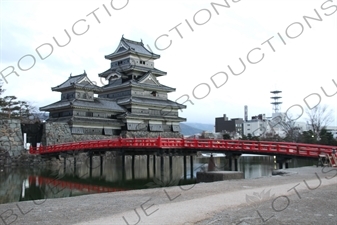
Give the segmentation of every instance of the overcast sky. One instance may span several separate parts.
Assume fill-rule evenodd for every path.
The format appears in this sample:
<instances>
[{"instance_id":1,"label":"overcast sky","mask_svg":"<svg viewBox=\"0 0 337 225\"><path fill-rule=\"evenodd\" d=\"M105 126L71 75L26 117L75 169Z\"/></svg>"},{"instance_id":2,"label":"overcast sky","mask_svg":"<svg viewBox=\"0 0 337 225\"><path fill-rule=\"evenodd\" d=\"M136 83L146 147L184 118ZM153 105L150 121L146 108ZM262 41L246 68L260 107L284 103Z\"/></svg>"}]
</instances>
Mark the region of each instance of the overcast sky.
<instances>
[{"instance_id":1,"label":"overcast sky","mask_svg":"<svg viewBox=\"0 0 337 225\"><path fill-rule=\"evenodd\" d=\"M288 110L289 114L298 115L301 111L318 104L327 104L334 110L335 120L333 125L337 125L337 24L337 1L317 0L290 1L278 0L242 0L237 2L220 0L178 1L155 0L53 1L49 0L31 1L0 0L1 16L1 55L0 70L7 82L4 81L5 95L15 95L21 99L30 101L39 107L50 104L60 99L60 93L51 91L51 88L64 82L70 75L78 75L86 71L90 79L102 86L106 82L98 80L98 74L108 69L111 64L103 57L115 51L122 36L149 45L153 52L162 56L155 63L155 67L168 73L159 79L162 84L176 88L176 92L168 95L171 100L183 103L188 107L179 115L187 118L187 122L214 123L214 118L227 114L229 118L243 117L244 105L248 105L249 117L262 113L270 116L272 112L271 97L270 91L277 89L282 91L282 111ZM68 31L71 41L67 44L69 39L64 30ZM53 37L62 45L67 45L60 48ZM12 66L19 76L12 73ZM331 97L326 96L320 87Z\"/></svg>"}]
</instances>

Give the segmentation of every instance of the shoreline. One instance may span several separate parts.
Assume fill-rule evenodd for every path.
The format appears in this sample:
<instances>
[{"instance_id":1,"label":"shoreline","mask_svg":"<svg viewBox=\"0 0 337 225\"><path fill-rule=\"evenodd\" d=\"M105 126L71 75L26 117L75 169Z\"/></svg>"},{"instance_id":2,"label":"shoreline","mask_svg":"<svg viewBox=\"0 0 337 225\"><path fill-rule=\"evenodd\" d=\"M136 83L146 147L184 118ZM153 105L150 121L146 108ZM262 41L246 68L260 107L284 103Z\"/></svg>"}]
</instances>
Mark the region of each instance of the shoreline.
<instances>
[{"instance_id":1,"label":"shoreline","mask_svg":"<svg viewBox=\"0 0 337 225\"><path fill-rule=\"evenodd\" d=\"M278 170L287 173L282 175L249 179L221 181L210 183L200 183L193 185L166 187L109 193L85 195L76 197L39 200L4 204L0 205L0 215L7 224L75 224L79 225L98 224L211 224L213 217L221 217L221 213L229 210L234 218L236 212L241 219L248 216L240 215L238 209L246 209L253 215L255 220L259 217L255 208L271 202L282 204L288 203L288 199L297 199L303 193L310 192L310 194L321 192L325 194L332 191L332 196L327 200L335 200L335 208L327 205L326 212L333 210L327 218L337 223L337 168L310 166L306 167ZM313 195L311 201L315 202L323 199ZM232 224L220 219L219 224ZM243 221L238 221L242 224L256 224ZM282 209L286 206L278 206L277 210ZM275 220L276 216L265 222Z\"/></svg>"}]
</instances>

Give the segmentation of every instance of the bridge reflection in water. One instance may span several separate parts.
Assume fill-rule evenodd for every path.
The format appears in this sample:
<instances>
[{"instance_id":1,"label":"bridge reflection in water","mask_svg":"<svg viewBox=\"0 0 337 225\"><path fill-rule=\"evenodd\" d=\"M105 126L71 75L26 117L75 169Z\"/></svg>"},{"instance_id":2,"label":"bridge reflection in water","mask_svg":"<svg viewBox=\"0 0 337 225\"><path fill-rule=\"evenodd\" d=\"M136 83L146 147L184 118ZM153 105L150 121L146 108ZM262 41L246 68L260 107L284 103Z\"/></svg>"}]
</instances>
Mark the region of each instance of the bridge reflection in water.
<instances>
[{"instance_id":1,"label":"bridge reflection in water","mask_svg":"<svg viewBox=\"0 0 337 225\"><path fill-rule=\"evenodd\" d=\"M95 193L123 191L129 190L182 185L196 183L195 176L197 170L201 169L205 165L193 165L193 161L195 160L196 156L151 156L149 157L140 155L112 156L94 156L90 157L85 154L79 155L81 156L61 158L57 166L50 167L49 170L44 171L37 175L31 175L24 183L20 201L40 199L66 197ZM93 159L90 166L90 158ZM59 160L53 160L54 163Z\"/></svg>"}]
</instances>

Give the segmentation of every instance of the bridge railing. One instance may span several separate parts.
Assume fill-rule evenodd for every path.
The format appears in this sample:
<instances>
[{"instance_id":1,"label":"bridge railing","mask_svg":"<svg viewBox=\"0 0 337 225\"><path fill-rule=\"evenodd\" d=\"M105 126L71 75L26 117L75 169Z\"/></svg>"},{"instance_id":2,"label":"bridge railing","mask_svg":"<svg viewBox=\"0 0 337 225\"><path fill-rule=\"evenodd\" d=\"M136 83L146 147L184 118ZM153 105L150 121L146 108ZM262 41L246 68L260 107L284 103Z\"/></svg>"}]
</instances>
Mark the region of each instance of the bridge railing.
<instances>
[{"instance_id":1,"label":"bridge railing","mask_svg":"<svg viewBox=\"0 0 337 225\"><path fill-rule=\"evenodd\" d=\"M130 147L128 148L137 147L145 147L143 148L150 147L157 147L158 145L158 139L156 138L121 138L120 141L121 146L119 147Z\"/></svg>"},{"instance_id":2,"label":"bridge railing","mask_svg":"<svg viewBox=\"0 0 337 225\"><path fill-rule=\"evenodd\" d=\"M177 147L175 148L180 148L184 147L184 145L185 139L179 138L158 138L158 147L163 148L172 148Z\"/></svg>"},{"instance_id":3,"label":"bridge railing","mask_svg":"<svg viewBox=\"0 0 337 225\"><path fill-rule=\"evenodd\" d=\"M235 151L247 153L274 154L294 155L310 157L317 157L322 153L330 154L335 146L329 146L308 144L284 142L271 142L261 141L239 140L228 140L206 139L195 139L173 138L163 138L160 137L156 138L119 138L100 140L95 140L67 143L47 146L33 147L30 148L30 154L43 154L64 152L71 151L78 151L120 148L173 148L215 151Z\"/></svg>"}]
</instances>

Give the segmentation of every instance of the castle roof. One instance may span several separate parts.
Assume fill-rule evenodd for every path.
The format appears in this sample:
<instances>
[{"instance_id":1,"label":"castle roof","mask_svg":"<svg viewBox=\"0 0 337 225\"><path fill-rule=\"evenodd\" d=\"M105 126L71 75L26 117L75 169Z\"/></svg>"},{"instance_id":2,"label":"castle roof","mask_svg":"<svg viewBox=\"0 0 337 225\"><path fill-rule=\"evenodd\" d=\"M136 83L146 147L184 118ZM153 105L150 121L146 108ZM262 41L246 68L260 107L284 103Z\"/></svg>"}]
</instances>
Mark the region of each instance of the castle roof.
<instances>
[{"instance_id":1,"label":"castle roof","mask_svg":"<svg viewBox=\"0 0 337 225\"><path fill-rule=\"evenodd\" d=\"M123 108L117 104L117 102L109 99L103 98L94 98L94 101L87 101L83 100L75 99L71 101L67 100L62 100L46 106L40 108L41 111L50 111L63 108L82 108L86 109L105 110L112 111L121 113L126 111Z\"/></svg>"},{"instance_id":2,"label":"castle roof","mask_svg":"<svg viewBox=\"0 0 337 225\"><path fill-rule=\"evenodd\" d=\"M123 83L116 82L112 82L102 87L102 92L106 91L107 90L119 89L127 87L137 87L147 89L162 91L171 92L175 91L175 88L170 87L160 84L152 73L152 71L149 71L148 73L136 79L132 79ZM118 78L121 79L123 78Z\"/></svg>"},{"instance_id":3,"label":"castle roof","mask_svg":"<svg viewBox=\"0 0 337 225\"><path fill-rule=\"evenodd\" d=\"M137 42L132 40L127 39L123 37L122 37L118 46L116 50L111 54L105 56L106 59L110 59L110 60L117 56L119 56L125 54L136 54L136 55L149 57L153 59L157 59L160 58L160 55L158 55L146 49L142 41L141 42Z\"/></svg>"},{"instance_id":4,"label":"castle roof","mask_svg":"<svg viewBox=\"0 0 337 225\"><path fill-rule=\"evenodd\" d=\"M133 97L128 97L124 98L117 100L117 104L120 105L138 104L142 105L155 106L160 107L164 110L165 109L185 109L186 107L186 106L170 100L154 99L147 98Z\"/></svg>"},{"instance_id":5,"label":"castle roof","mask_svg":"<svg viewBox=\"0 0 337 225\"><path fill-rule=\"evenodd\" d=\"M86 73L84 70L84 73L79 75L73 76L70 75L68 79L64 82L61 84L57 86L52 88L52 91L62 91L70 89L76 89L76 88L80 89L91 90L97 92L98 92L102 89L100 87L91 82L89 78L88 78Z\"/></svg>"},{"instance_id":6,"label":"castle roof","mask_svg":"<svg viewBox=\"0 0 337 225\"><path fill-rule=\"evenodd\" d=\"M124 65L126 66L122 66L117 69L113 69L109 68L109 69L101 73L99 73L99 77L107 77L111 74L114 73L118 73L122 75L121 72L127 72L133 70L143 72L147 72L151 71L154 75L158 76L162 76L167 74L167 72L159 70L159 69L154 68L148 69L150 68L146 67L135 65L132 66L128 65Z\"/></svg>"},{"instance_id":7,"label":"castle roof","mask_svg":"<svg viewBox=\"0 0 337 225\"><path fill-rule=\"evenodd\" d=\"M125 113L117 116L118 119L148 119L153 120L162 121L167 119L167 117L151 115L142 115L131 113ZM179 122L185 122L186 120L186 118L178 117L170 117L170 121Z\"/></svg>"}]
</instances>

